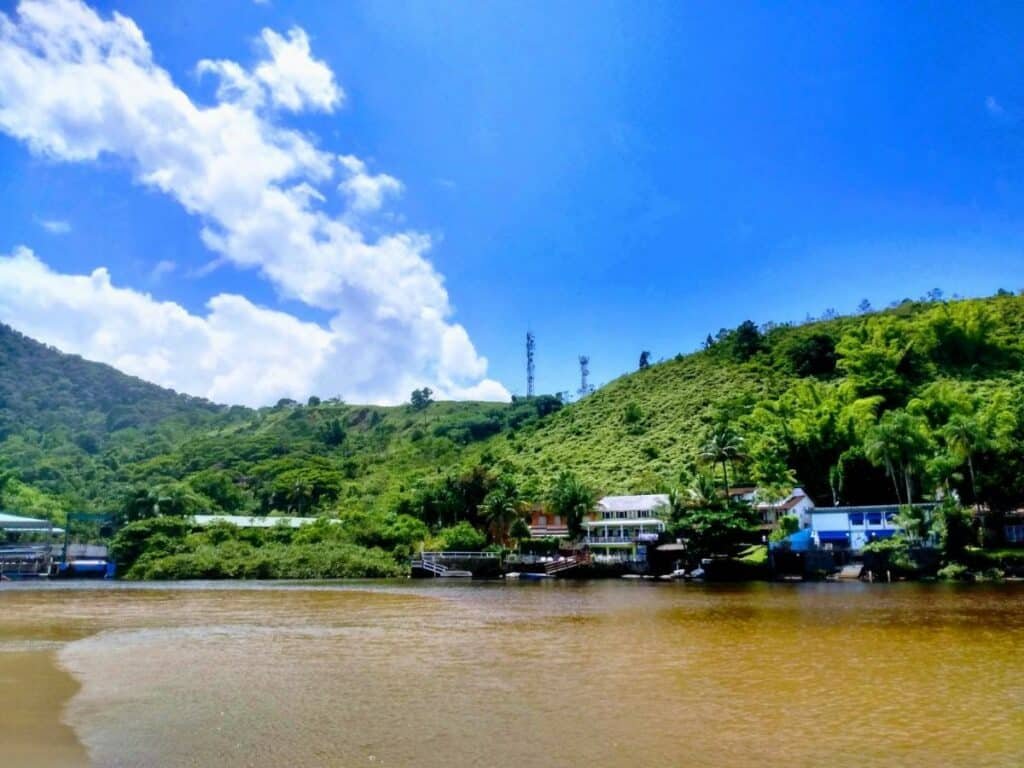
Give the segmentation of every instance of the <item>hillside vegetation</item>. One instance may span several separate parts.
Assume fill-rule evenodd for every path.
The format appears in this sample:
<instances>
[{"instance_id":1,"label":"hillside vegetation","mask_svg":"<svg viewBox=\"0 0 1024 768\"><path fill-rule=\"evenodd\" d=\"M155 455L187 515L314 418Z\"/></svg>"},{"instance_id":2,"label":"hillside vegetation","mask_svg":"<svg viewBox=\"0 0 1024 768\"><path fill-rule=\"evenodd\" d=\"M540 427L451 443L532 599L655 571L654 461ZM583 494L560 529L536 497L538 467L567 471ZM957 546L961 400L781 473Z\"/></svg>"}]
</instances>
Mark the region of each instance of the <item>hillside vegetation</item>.
<instances>
[{"instance_id":1,"label":"hillside vegetation","mask_svg":"<svg viewBox=\"0 0 1024 768\"><path fill-rule=\"evenodd\" d=\"M177 394L40 345L4 327L0 332L0 506L11 511L60 518L69 509L114 513L127 521L204 512L325 515L346 521L302 546L377 547L388 563L422 541L474 543L473 535L507 544L519 508L574 493L577 500L603 493L673 491L677 499L715 496L714 484L753 484L772 492L800 482L820 504L904 502L946 494L1004 512L1024 502L1024 298L1006 294L979 300L905 302L889 310L793 326L758 327L749 322L709 337L705 350L640 369L569 405L549 396L505 404L431 402L428 392L418 392L408 405L384 408L316 399L255 410L217 405ZM186 557L226 543L183 538L162 556ZM371 573L388 571L351 556ZM682 526L687 504L679 503L675 516ZM258 546L265 542L227 542L232 546Z\"/></svg>"},{"instance_id":2,"label":"hillside vegetation","mask_svg":"<svg viewBox=\"0 0 1024 768\"><path fill-rule=\"evenodd\" d=\"M910 416L910 441L920 438L920 455L902 458L915 479L915 499L948 481L970 499L965 439L984 455L972 456L976 471L992 474L987 491L998 505L1007 506L1024 487L1024 475L1014 473L1020 462L1024 421L1018 418L1024 362L1024 297L1006 294L989 299L946 302L907 302L886 311L805 324L759 329L749 323L708 338L707 349L626 375L550 418L532 433L492 442L492 449L514 473L545 487L563 470L572 471L603 492L641 492L678 485L708 460L704 450L714 429L734 431L743 447L729 463L739 482L762 485L803 484L820 503L890 503L896 500L883 456L873 462L866 445L871 428ZM983 433L950 440L949 418L963 430ZM936 462L953 461L946 478L935 478ZM945 447L959 456L941 456Z\"/></svg>"}]
</instances>

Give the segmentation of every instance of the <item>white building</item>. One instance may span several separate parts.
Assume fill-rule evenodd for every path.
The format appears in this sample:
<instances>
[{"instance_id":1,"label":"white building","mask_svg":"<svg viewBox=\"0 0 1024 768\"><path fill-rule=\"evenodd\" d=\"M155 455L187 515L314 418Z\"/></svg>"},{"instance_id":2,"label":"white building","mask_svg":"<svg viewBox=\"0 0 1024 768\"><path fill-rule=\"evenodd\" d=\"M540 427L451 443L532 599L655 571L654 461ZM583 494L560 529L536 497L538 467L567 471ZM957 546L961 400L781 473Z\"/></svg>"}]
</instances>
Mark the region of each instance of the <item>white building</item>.
<instances>
[{"instance_id":1,"label":"white building","mask_svg":"<svg viewBox=\"0 0 1024 768\"><path fill-rule=\"evenodd\" d=\"M280 526L290 528L298 528L318 522L319 518L311 517L277 516L248 516L221 514L198 514L191 517L196 526L206 527L217 524L226 523L241 528L274 528ZM335 519L329 519L330 524L336 524L340 521Z\"/></svg>"},{"instance_id":2,"label":"white building","mask_svg":"<svg viewBox=\"0 0 1024 768\"><path fill-rule=\"evenodd\" d=\"M760 491L752 487L738 487L730 490L730 498L734 501L741 501L751 505L761 516L761 529L768 532L775 528L782 517L795 516L799 523L799 529L811 528L811 514L815 508L814 502L801 487L795 487L785 498L772 500L764 498Z\"/></svg>"},{"instance_id":3,"label":"white building","mask_svg":"<svg viewBox=\"0 0 1024 768\"><path fill-rule=\"evenodd\" d=\"M800 529L810 528L812 513L815 509L815 504L802 488L794 487L790 494L784 499L777 501L758 501L754 507L762 514L763 523L775 527L780 519L787 516L795 516L799 522Z\"/></svg>"},{"instance_id":4,"label":"white building","mask_svg":"<svg viewBox=\"0 0 1024 768\"><path fill-rule=\"evenodd\" d=\"M622 559L646 559L646 548L648 544L654 543L665 529L665 520L671 507L668 494L648 494L627 496L606 496L599 501L591 518L582 523L584 535L583 541L599 558Z\"/></svg>"}]
</instances>

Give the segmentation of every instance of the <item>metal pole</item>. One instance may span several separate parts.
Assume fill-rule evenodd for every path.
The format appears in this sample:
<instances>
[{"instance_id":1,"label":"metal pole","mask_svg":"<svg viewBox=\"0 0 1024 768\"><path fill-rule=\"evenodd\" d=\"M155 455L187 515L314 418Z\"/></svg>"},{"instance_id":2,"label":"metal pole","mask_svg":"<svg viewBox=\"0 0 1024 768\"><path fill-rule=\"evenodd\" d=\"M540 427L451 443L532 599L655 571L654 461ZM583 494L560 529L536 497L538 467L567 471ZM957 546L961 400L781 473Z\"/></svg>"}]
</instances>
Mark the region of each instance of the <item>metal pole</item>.
<instances>
[{"instance_id":1,"label":"metal pole","mask_svg":"<svg viewBox=\"0 0 1024 768\"><path fill-rule=\"evenodd\" d=\"M66 515L66 520L64 534L64 540L62 562L66 565L67 563L69 540L70 523L72 518L72 514L69 510Z\"/></svg>"}]
</instances>

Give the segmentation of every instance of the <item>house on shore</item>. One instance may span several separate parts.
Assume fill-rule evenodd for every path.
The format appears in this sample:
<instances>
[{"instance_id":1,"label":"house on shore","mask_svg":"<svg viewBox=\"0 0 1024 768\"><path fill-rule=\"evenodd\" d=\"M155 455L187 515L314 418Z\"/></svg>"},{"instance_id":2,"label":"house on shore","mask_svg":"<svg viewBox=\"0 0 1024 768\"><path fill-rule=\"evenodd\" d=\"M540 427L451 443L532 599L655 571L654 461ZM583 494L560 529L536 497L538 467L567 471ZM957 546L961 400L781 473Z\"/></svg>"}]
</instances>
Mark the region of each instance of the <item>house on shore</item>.
<instances>
[{"instance_id":1,"label":"house on shore","mask_svg":"<svg viewBox=\"0 0 1024 768\"><path fill-rule=\"evenodd\" d=\"M811 549L846 553L858 557L869 543L890 538L902 530L897 521L900 511L900 505L870 505L863 506L836 507L815 509L809 513L810 525L789 537L783 545L795 551L804 551ZM931 511L936 504L914 504L915 508Z\"/></svg>"},{"instance_id":2,"label":"house on shore","mask_svg":"<svg viewBox=\"0 0 1024 768\"><path fill-rule=\"evenodd\" d=\"M536 505L529 511L529 518L528 527L532 538L565 538L569 537L568 522L563 516L550 514L543 505Z\"/></svg>"},{"instance_id":3,"label":"house on shore","mask_svg":"<svg viewBox=\"0 0 1024 768\"><path fill-rule=\"evenodd\" d=\"M582 523L584 535L582 541L591 551L598 561L623 561L646 560L647 546L656 543L666 527L665 519L669 514L670 502L667 493L623 496L607 496L599 500L591 517Z\"/></svg>"},{"instance_id":4,"label":"house on shore","mask_svg":"<svg viewBox=\"0 0 1024 768\"><path fill-rule=\"evenodd\" d=\"M811 514L815 508L814 502L801 487L794 487L786 497L781 499L766 499L756 487L738 487L730 489L729 496L731 501L749 504L761 515L760 530L764 533L769 533L777 528L780 520L788 516L796 516L800 529L809 528L811 524Z\"/></svg>"}]
</instances>

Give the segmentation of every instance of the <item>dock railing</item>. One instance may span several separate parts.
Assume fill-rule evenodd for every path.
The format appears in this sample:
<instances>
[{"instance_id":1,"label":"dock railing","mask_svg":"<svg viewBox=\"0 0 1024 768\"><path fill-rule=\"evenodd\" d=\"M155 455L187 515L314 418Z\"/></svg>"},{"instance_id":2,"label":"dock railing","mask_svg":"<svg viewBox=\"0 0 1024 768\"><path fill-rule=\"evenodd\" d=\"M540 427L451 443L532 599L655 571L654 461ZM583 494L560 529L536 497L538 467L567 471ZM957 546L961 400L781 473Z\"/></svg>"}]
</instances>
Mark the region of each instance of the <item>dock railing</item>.
<instances>
[{"instance_id":1,"label":"dock railing","mask_svg":"<svg viewBox=\"0 0 1024 768\"><path fill-rule=\"evenodd\" d=\"M500 565L500 554L492 552L440 551L422 551L412 558L410 565L413 569L420 569L436 576L442 576L448 573L452 568L461 568L467 565L470 572L474 572L474 563L480 565L493 563Z\"/></svg>"},{"instance_id":2,"label":"dock railing","mask_svg":"<svg viewBox=\"0 0 1024 768\"><path fill-rule=\"evenodd\" d=\"M499 559L500 555L495 552L483 552L477 551L473 552L453 551L424 551L419 553L419 558L423 560L470 560L475 559L488 560Z\"/></svg>"}]
</instances>

